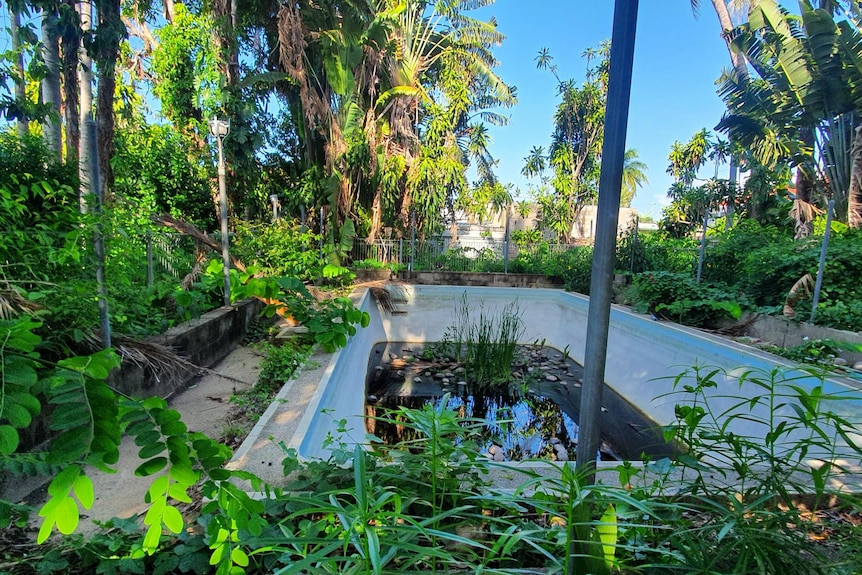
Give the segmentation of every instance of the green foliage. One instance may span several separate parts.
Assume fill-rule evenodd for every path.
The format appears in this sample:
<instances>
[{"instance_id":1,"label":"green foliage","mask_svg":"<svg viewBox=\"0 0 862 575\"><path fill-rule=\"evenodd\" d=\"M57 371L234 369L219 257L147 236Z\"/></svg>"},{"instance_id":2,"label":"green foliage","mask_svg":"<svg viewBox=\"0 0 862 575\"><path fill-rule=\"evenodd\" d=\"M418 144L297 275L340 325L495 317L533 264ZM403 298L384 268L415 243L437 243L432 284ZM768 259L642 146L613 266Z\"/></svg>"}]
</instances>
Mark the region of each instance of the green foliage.
<instances>
[{"instance_id":1,"label":"green foliage","mask_svg":"<svg viewBox=\"0 0 862 575\"><path fill-rule=\"evenodd\" d=\"M356 326L367 327L371 317L366 313L358 309L348 297L335 297L320 301L311 294L303 282L297 277L257 277L258 269L252 266L243 273L231 268L231 300L236 301L251 297L257 297L269 303L263 313L270 318L279 307L283 307L298 321L309 330L309 336L327 351L332 352L346 345L348 337L356 334ZM212 260L207 268L207 284L211 286L218 285L223 281L221 260Z\"/></svg>"},{"instance_id":2,"label":"green foliage","mask_svg":"<svg viewBox=\"0 0 862 575\"><path fill-rule=\"evenodd\" d=\"M818 325L857 332L862 331L862 301L856 300L854 301L837 301L822 303L818 306L815 318Z\"/></svg>"},{"instance_id":3,"label":"green foliage","mask_svg":"<svg viewBox=\"0 0 862 575\"><path fill-rule=\"evenodd\" d=\"M152 68L159 81L154 84L154 92L161 102L162 111L175 127L182 130L198 127L204 118L209 117L221 95L220 76L216 48L212 44L212 34L213 23L208 15L194 15L183 5L176 9L174 22L159 29L159 44L153 55Z\"/></svg>"},{"instance_id":4,"label":"green foliage","mask_svg":"<svg viewBox=\"0 0 862 575\"><path fill-rule=\"evenodd\" d=\"M116 137L114 193L130 203L131 216L146 219L150 216L166 214L194 225L203 230L217 230L217 210L212 198L212 180L201 162L191 138L169 126L151 125L144 124L118 131Z\"/></svg>"},{"instance_id":5,"label":"green foliage","mask_svg":"<svg viewBox=\"0 0 862 575\"><path fill-rule=\"evenodd\" d=\"M683 324L700 326L711 325L723 319L737 319L741 316L742 310L739 297L722 287L696 283L694 279L686 274L663 272L648 272L633 276L636 289L636 305L643 311L648 311Z\"/></svg>"},{"instance_id":6,"label":"green foliage","mask_svg":"<svg viewBox=\"0 0 862 575\"><path fill-rule=\"evenodd\" d=\"M448 327L444 335L444 345L451 346L451 354L459 361L463 361L470 381L481 387L489 387L497 385L507 385L511 377L511 367L518 342L524 331L525 327L516 302L509 303L501 310L485 310L484 302L480 302L479 315L474 320L471 316L471 306L465 293L461 298L460 307L455 310L453 326Z\"/></svg>"},{"instance_id":7,"label":"green foliage","mask_svg":"<svg viewBox=\"0 0 862 575\"><path fill-rule=\"evenodd\" d=\"M537 272L561 278L565 290L589 295L591 279L593 248L587 246L571 248L556 254L550 258L544 271Z\"/></svg>"},{"instance_id":8,"label":"green foliage","mask_svg":"<svg viewBox=\"0 0 862 575\"><path fill-rule=\"evenodd\" d=\"M295 375L296 371L306 362L311 349L305 345L289 342L281 346L265 345L265 357L261 363L260 370L255 388L272 393L276 392Z\"/></svg>"},{"instance_id":9,"label":"green foliage","mask_svg":"<svg viewBox=\"0 0 862 575\"><path fill-rule=\"evenodd\" d=\"M238 222L232 240L232 249L235 256L248 265L255 265L262 274L275 277L282 276L298 277L303 280L312 280L321 277L324 263L318 250L319 236L300 226L295 222L284 218L270 224L264 223Z\"/></svg>"},{"instance_id":10,"label":"green foliage","mask_svg":"<svg viewBox=\"0 0 862 575\"><path fill-rule=\"evenodd\" d=\"M502 272L504 268L502 259L492 248L478 248L457 246L446 250L441 254L436 256L422 249L417 255L414 264L414 269L421 270L438 270L472 272Z\"/></svg>"},{"instance_id":11,"label":"green foliage","mask_svg":"<svg viewBox=\"0 0 862 575\"><path fill-rule=\"evenodd\" d=\"M807 522L796 503L799 492L813 494L815 507L828 495L830 483L847 471L835 454L839 445L858 454L861 449L851 440L855 422L843 418L840 403L853 397L845 394L829 394L823 386L823 373L746 370L734 374L733 379L739 381L738 393L726 390L727 372L698 365L674 378L676 420L665 433L688 448L676 463L682 473L680 496L688 499L684 506L697 522L682 521L667 540L684 563L694 572L769 573L832 573L831 566L804 535Z\"/></svg>"},{"instance_id":12,"label":"green foliage","mask_svg":"<svg viewBox=\"0 0 862 575\"><path fill-rule=\"evenodd\" d=\"M9 133L0 134L0 220L3 224L0 236L0 257L7 277L44 281L60 276L70 278L81 277L80 265L86 258L80 244L86 237L83 225L90 222L83 217L78 209L77 176L74 171L52 160L41 141L35 138L19 139Z\"/></svg>"},{"instance_id":13,"label":"green foliage","mask_svg":"<svg viewBox=\"0 0 862 575\"><path fill-rule=\"evenodd\" d=\"M79 514L78 504L88 509L93 503L92 484L82 471L84 463L104 472L111 472L119 454L120 431L116 395L105 383L108 372L120 364L118 356L110 349L90 355L70 357L51 365L41 359L38 349L43 340L35 333L42 325L25 316L16 319L0 321L0 371L3 375L0 384L0 461L6 474L17 475L52 472L58 466L64 470L55 475L48 489L50 497L39 513L44 519L38 535L40 543L48 537L55 526L63 533L71 533L77 526ZM34 419L39 417L52 433L45 451L21 452L34 446L20 446L20 432L36 426Z\"/></svg>"},{"instance_id":14,"label":"green foliage","mask_svg":"<svg viewBox=\"0 0 862 575\"><path fill-rule=\"evenodd\" d=\"M782 348L775 346L766 346L765 349L775 354L795 362L818 366L828 369L834 366L833 361L839 354L843 346L834 341L827 339L813 339L797 346Z\"/></svg>"},{"instance_id":15,"label":"green foliage","mask_svg":"<svg viewBox=\"0 0 862 575\"><path fill-rule=\"evenodd\" d=\"M310 336L327 351L332 352L346 345L348 337L356 334L356 326L366 327L371 319L367 313L357 309L348 297L339 297L318 301L310 295L304 285L297 278L281 278L275 281L284 293L280 298L296 319L309 329Z\"/></svg>"},{"instance_id":16,"label":"green foliage","mask_svg":"<svg viewBox=\"0 0 862 575\"><path fill-rule=\"evenodd\" d=\"M144 455L143 473L164 465L171 471L154 482L147 520L169 530L181 526L171 510L184 500L195 470L204 475L200 528L167 536L150 526L143 537L134 520L110 522L109 530L86 542L71 537L42 553L40 561L13 559L15 574L54 572L213 573L384 573L469 571L507 573L545 571L567 573L657 572L826 574L858 558L852 544L840 547L838 559L823 556L815 540L804 536L816 527L795 503L799 491L813 494L811 510L832 495L832 486L846 483L840 461L832 461L839 443L862 454L852 441L855 423L837 415L846 396L826 393L819 374L735 370L733 375L697 365L674 378L674 392L664 398L676 402L675 418L665 435L686 448L673 460L618 465L619 483L590 481L570 465L546 466L544 471L505 468L519 484L514 490L495 490L488 479L494 463L481 455L475 440L484 421L461 417L447 400L418 409L400 408L377 417L404 427L402 442L369 450L332 437L333 460L301 462L287 449L284 465L288 476L285 492L267 487L250 474L223 470L229 451L200 435L189 433L162 401L125 402L123 418ZM59 474L52 491L91 500L90 493L77 467ZM254 498L228 480L232 477L248 481L261 498ZM57 517L65 530L78 509ZM727 379L740 380L738 394L726 387ZM846 542L859 536L848 530ZM342 421L339 433L349 433Z\"/></svg>"}]
</instances>

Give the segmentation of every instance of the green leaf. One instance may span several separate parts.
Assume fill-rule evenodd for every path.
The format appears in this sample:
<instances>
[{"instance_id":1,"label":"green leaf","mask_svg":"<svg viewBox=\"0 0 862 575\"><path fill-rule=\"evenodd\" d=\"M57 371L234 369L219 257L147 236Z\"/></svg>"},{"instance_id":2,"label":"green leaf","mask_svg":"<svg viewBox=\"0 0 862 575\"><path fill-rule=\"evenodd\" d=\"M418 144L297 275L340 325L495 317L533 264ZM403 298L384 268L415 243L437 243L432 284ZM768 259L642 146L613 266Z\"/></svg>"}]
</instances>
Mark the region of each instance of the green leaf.
<instances>
[{"instance_id":1,"label":"green leaf","mask_svg":"<svg viewBox=\"0 0 862 575\"><path fill-rule=\"evenodd\" d=\"M83 507L86 509L90 509L94 502L94 491L93 484L90 478L84 474L80 474L75 480L72 486L73 491Z\"/></svg>"},{"instance_id":2,"label":"green leaf","mask_svg":"<svg viewBox=\"0 0 862 575\"><path fill-rule=\"evenodd\" d=\"M0 425L0 455L9 455L13 453L17 450L19 443L19 435L15 428L9 425Z\"/></svg>"},{"instance_id":3,"label":"green leaf","mask_svg":"<svg viewBox=\"0 0 862 575\"><path fill-rule=\"evenodd\" d=\"M20 357L7 355L4 359L4 376L6 384L14 384L29 387L35 385L39 379L36 371L32 366L32 361Z\"/></svg>"},{"instance_id":4,"label":"green leaf","mask_svg":"<svg viewBox=\"0 0 862 575\"><path fill-rule=\"evenodd\" d=\"M611 567L615 553L618 534L617 515L616 511L613 505L609 504L600 520L596 528L602 546L603 554L606 564Z\"/></svg>"},{"instance_id":5,"label":"green leaf","mask_svg":"<svg viewBox=\"0 0 862 575\"><path fill-rule=\"evenodd\" d=\"M156 457L141 464L135 471L135 476L148 476L162 470L167 465L168 461L166 457Z\"/></svg>"},{"instance_id":6,"label":"green leaf","mask_svg":"<svg viewBox=\"0 0 862 575\"><path fill-rule=\"evenodd\" d=\"M69 493L81 473L81 468L76 465L70 465L64 469L54 477L49 485L48 490L49 495L55 498L66 497Z\"/></svg>"},{"instance_id":7,"label":"green leaf","mask_svg":"<svg viewBox=\"0 0 862 575\"><path fill-rule=\"evenodd\" d=\"M153 523L148 529L142 544L142 546L148 555L151 555L158 549L162 532L161 523Z\"/></svg>"},{"instance_id":8,"label":"green leaf","mask_svg":"<svg viewBox=\"0 0 862 575\"><path fill-rule=\"evenodd\" d=\"M169 530L175 534L180 533L183 529L184 525L184 521L182 516L178 509L175 507L169 505L163 510L162 517L162 521Z\"/></svg>"},{"instance_id":9,"label":"green leaf","mask_svg":"<svg viewBox=\"0 0 862 575\"><path fill-rule=\"evenodd\" d=\"M6 419L12 426L21 429L26 428L30 425L32 418L30 412L20 404L9 402L2 411L2 417Z\"/></svg>"},{"instance_id":10,"label":"green leaf","mask_svg":"<svg viewBox=\"0 0 862 575\"><path fill-rule=\"evenodd\" d=\"M172 409L165 409L155 414L155 420L161 427L169 423L179 421L182 415L177 411Z\"/></svg>"},{"instance_id":11,"label":"green leaf","mask_svg":"<svg viewBox=\"0 0 862 575\"><path fill-rule=\"evenodd\" d=\"M170 468L169 476L180 484L187 486L195 484L199 478L199 474L189 467L180 465Z\"/></svg>"},{"instance_id":12,"label":"green leaf","mask_svg":"<svg viewBox=\"0 0 862 575\"><path fill-rule=\"evenodd\" d=\"M165 451L167 446L162 442L156 442L150 444L143 447L139 450L138 455L141 459L149 459Z\"/></svg>"},{"instance_id":13,"label":"green leaf","mask_svg":"<svg viewBox=\"0 0 862 575\"><path fill-rule=\"evenodd\" d=\"M169 488L168 495L175 500L186 503L191 503L192 501L191 497L187 494L187 487L179 483L172 483Z\"/></svg>"},{"instance_id":14,"label":"green leaf","mask_svg":"<svg viewBox=\"0 0 862 575\"><path fill-rule=\"evenodd\" d=\"M49 461L56 463L72 461L80 457L87 451L90 440L90 434L88 429L84 427L72 429L63 433L55 439L51 446L51 451L49 457Z\"/></svg>"},{"instance_id":15,"label":"green leaf","mask_svg":"<svg viewBox=\"0 0 862 575\"><path fill-rule=\"evenodd\" d=\"M247 554L239 547L235 547L231 553L231 559L233 563L241 567L247 567L249 564L249 558Z\"/></svg>"},{"instance_id":16,"label":"green leaf","mask_svg":"<svg viewBox=\"0 0 862 575\"><path fill-rule=\"evenodd\" d=\"M179 436L184 434L187 430L187 426L181 421L171 421L161 425L161 431L163 435L170 436Z\"/></svg>"},{"instance_id":17,"label":"green leaf","mask_svg":"<svg viewBox=\"0 0 862 575\"><path fill-rule=\"evenodd\" d=\"M61 499L53 515L53 519L56 523L58 529L63 535L68 535L74 532L78 525L79 521L79 511L76 503L72 498L66 497Z\"/></svg>"},{"instance_id":18,"label":"green leaf","mask_svg":"<svg viewBox=\"0 0 862 575\"><path fill-rule=\"evenodd\" d=\"M28 393L9 393L7 396L8 399L17 403L27 409L31 415L38 415L41 411L41 404L35 396Z\"/></svg>"}]
</instances>

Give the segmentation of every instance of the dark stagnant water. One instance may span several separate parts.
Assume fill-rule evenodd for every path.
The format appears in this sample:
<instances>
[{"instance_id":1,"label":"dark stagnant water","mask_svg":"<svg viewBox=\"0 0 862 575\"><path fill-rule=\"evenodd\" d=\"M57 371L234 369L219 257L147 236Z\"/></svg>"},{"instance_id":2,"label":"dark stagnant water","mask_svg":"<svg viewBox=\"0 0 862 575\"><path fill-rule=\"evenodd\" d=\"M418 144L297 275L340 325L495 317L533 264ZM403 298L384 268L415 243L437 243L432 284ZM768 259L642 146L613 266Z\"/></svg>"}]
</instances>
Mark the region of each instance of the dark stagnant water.
<instances>
[{"instance_id":1,"label":"dark stagnant water","mask_svg":"<svg viewBox=\"0 0 862 575\"><path fill-rule=\"evenodd\" d=\"M550 347L519 346L511 372L512 378L508 386L495 387L493 391L471 384L465 367L447 356L422 359L426 348L434 349L434 344L383 342L373 346L369 360L366 381L366 429L388 445L408 438L410 431L393 423L372 419L398 407L421 408L428 404L439 406L444 396L449 393L449 406L462 416L485 419L487 423L479 437L480 450L490 458L501 461L541 458L561 461L574 459L578 440L578 425L583 367L559 351ZM606 386L603 392L600 426L601 447L598 454L602 460L639 460L645 455L655 458L673 455L673 450L664 440L660 427L635 406Z\"/></svg>"}]
</instances>

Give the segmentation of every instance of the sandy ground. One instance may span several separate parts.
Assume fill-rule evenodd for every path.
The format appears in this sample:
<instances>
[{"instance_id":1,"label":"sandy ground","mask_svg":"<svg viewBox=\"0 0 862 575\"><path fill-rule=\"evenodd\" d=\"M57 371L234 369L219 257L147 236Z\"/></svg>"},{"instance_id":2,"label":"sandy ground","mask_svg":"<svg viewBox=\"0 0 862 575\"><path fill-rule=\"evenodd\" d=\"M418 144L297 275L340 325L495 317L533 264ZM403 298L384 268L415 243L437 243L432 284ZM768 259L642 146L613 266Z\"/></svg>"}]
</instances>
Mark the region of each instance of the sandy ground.
<instances>
[{"instance_id":1,"label":"sandy ground","mask_svg":"<svg viewBox=\"0 0 862 575\"><path fill-rule=\"evenodd\" d=\"M257 380L262 356L250 347L239 347L213 368L211 374L203 376L186 389L169 400L169 407L179 411L189 430L202 432L217 440L225 424L231 395L252 387ZM106 474L92 469L88 473L94 484L95 502L90 510L83 510L78 532L84 534L92 533L98 529L93 521L104 521L114 517L127 518L138 515L146 509L144 496L154 477L136 477L134 471L142 462L137 455L139 448L130 437L125 437L120 448L120 458L116 474ZM33 519L40 520L34 513Z\"/></svg>"}]
</instances>

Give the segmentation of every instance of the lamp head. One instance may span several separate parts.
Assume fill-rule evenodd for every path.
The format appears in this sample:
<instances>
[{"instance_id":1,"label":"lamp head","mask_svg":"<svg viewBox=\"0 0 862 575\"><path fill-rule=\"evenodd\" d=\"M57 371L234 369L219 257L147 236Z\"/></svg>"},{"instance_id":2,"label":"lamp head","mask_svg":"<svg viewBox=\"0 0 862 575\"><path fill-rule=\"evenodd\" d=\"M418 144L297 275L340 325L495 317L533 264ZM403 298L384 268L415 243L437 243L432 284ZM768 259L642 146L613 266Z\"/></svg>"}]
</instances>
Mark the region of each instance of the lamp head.
<instances>
[{"instance_id":1,"label":"lamp head","mask_svg":"<svg viewBox=\"0 0 862 575\"><path fill-rule=\"evenodd\" d=\"M210 134L218 138L222 138L229 134L230 128L230 120L221 120L215 115L209 122Z\"/></svg>"}]
</instances>

